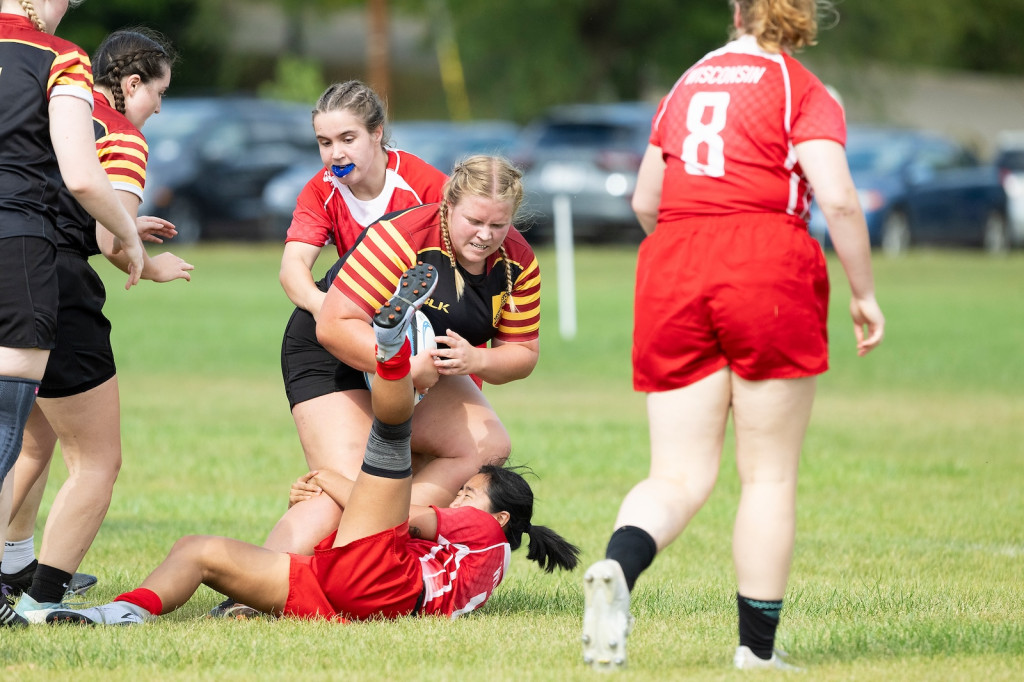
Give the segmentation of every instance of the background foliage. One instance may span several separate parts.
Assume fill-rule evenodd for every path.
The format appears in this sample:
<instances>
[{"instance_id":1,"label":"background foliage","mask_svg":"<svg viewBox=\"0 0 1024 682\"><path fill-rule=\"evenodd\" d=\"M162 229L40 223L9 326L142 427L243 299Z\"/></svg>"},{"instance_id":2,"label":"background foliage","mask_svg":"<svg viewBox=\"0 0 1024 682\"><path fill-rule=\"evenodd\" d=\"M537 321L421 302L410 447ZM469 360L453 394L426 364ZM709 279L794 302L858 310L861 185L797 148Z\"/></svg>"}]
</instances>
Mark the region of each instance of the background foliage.
<instances>
[{"instance_id":1,"label":"background foliage","mask_svg":"<svg viewBox=\"0 0 1024 682\"><path fill-rule=\"evenodd\" d=\"M730 17L727 0L487 0L446 0L476 117L495 116L524 120L546 106L560 102L633 99L666 89L692 61L726 40ZM259 90L277 79L272 91L296 91L286 82L294 76L296 63L307 65L298 71L305 81L317 67L323 80L366 76L366 64L333 64L322 56L306 53L303 28L332 12L366 9L368 2L356 0L267 0L241 3L234 0L107 0L86 3L67 16L60 33L91 51L108 31L141 23L164 32L184 56L175 73L173 92ZM859 0L838 2L839 22L825 18L820 44L806 53L813 60L839 60L849 65L876 63L969 70L1005 74L1024 74L1024 4L1017 0L977 0L969 5L955 0ZM271 58L247 54L231 37L232 17L254 5L278 5L289 32L283 53ZM436 36L439 1L391 0L386 3L390 15L422 19ZM439 80L420 80L409 86L422 91L439 88ZM443 106L443 99L424 97L423 106ZM290 68L277 69L276 58L291 58ZM415 107L410 96L397 99L400 107Z\"/></svg>"}]
</instances>

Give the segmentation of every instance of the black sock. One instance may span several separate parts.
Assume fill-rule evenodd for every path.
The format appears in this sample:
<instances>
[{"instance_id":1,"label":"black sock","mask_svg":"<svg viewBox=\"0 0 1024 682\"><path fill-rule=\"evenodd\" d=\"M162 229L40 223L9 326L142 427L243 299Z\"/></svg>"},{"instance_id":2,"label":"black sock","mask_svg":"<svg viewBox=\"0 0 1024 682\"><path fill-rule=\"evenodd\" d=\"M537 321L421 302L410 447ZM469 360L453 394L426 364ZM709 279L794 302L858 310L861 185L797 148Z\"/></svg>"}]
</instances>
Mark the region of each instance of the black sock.
<instances>
[{"instance_id":1,"label":"black sock","mask_svg":"<svg viewBox=\"0 0 1024 682\"><path fill-rule=\"evenodd\" d=\"M27 593L31 598L40 603L54 603L61 602L72 578L72 574L42 563L36 567L32 584Z\"/></svg>"},{"instance_id":2,"label":"black sock","mask_svg":"<svg viewBox=\"0 0 1024 682\"><path fill-rule=\"evenodd\" d=\"M640 574L650 566L657 553L657 544L651 535L639 527L631 526L623 526L613 532L606 549L606 558L617 561L622 568L628 587L631 593Z\"/></svg>"},{"instance_id":3,"label":"black sock","mask_svg":"<svg viewBox=\"0 0 1024 682\"><path fill-rule=\"evenodd\" d=\"M763 659L770 659L773 654L775 637L783 601L765 601L749 599L737 594L739 629L739 645L749 647L754 654Z\"/></svg>"}]
</instances>

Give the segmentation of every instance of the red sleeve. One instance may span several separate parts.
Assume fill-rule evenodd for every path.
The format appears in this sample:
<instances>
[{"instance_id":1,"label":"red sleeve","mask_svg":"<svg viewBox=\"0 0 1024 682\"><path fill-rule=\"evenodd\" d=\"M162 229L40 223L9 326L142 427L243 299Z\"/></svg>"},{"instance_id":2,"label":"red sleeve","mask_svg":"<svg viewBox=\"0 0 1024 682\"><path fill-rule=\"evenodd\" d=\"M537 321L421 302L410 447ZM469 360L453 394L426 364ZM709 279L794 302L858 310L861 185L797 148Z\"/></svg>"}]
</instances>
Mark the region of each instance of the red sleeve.
<instances>
[{"instance_id":1,"label":"red sleeve","mask_svg":"<svg viewBox=\"0 0 1024 682\"><path fill-rule=\"evenodd\" d=\"M833 140L845 146L846 138L845 116L841 105L817 77L797 63L790 71L794 80L795 105L791 133L793 145L810 140L821 139Z\"/></svg>"},{"instance_id":2,"label":"red sleeve","mask_svg":"<svg viewBox=\"0 0 1024 682\"><path fill-rule=\"evenodd\" d=\"M328 243L332 232L332 221L326 210L325 204L329 194L325 193L325 188L329 191L330 185L323 180L324 170L322 169L306 183L298 197L291 224L286 233L286 242L297 241L321 247Z\"/></svg>"},{"instance_id":3,"label":"red sleeve","mask_svg":"<svg viewBox=\"0 0 1024 682\"><path fill-rule=\"evenodd\" d=\"M505 537L500 525L490 514L474 507L443 508L433 507L437 515L438 533L449 541L464 545L472 549L477 549L505 542Z\"/></svg>"}]
</instances>

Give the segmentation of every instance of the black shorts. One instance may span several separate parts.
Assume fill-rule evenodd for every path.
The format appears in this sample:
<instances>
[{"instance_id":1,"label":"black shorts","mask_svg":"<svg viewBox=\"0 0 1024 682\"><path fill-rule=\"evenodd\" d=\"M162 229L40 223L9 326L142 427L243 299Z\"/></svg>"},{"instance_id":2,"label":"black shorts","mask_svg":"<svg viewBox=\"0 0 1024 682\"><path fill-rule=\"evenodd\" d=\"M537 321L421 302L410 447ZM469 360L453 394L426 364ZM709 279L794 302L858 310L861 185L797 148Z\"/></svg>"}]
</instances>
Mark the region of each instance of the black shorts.
<instances>
[{"instance_id":1,"label":"black shorts","mask_svg":"<svg viewBox=\"0 0 1024 682\"><path fill-rule=\"evenodd\" d=\"M316 323L314 317L304 309L296 308L287 324L282 344L281 360L282 374L290 408L300 403L331 393L356 389L368 390L364 373L341 362L321 345L316 339Z\"/></svg>"},{"instance_id":2,"label":"black shorts","mask_svg":"<svg viewBox=\"0 0 1024 682\"><path fill-rule=\"evenodd\" d=\"M59 287L58 327L56 348L51 352L38 394L41 398L59 398L80 394L105 382L117 374L110 339L111 324L101 311L105 302L105 289L99 276L81 255L58 251L57 264Z\"/></svg>"},{"instance_id":3,"label":"black shorts","mask_svg":"<svg viewBox=\"0 0 1024 682\"><path fill-rule=\"evenodd\" d=\"M50 241L39 237L0 237L0 347L51 349L56 345L58 306L58 282L55 264L56 248Z\"/></svg>"}]
</instances>

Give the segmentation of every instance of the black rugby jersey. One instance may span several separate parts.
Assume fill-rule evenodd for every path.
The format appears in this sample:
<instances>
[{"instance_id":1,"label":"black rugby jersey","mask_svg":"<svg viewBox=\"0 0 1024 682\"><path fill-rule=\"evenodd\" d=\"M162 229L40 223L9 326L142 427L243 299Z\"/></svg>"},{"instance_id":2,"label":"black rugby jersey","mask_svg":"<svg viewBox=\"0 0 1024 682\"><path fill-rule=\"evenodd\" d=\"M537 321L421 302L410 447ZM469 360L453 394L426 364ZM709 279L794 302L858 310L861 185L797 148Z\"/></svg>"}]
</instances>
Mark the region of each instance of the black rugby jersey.
<instances>
[{"instance_id":1,"label":"black rugby jersey","mask_svg":"<svg viewBox=\"0 0 1024 682\"><path fill-rule=\"evenodd\" d=\"M92 75L88 55L72 43L37 30L27 17L0 12L0 148L0 237L27 236L43 237L53 242L59 193L63 185L50 137L48 104L51 97L69 95L79 97L92 105Z\"/></svg>"},{"instance_id":2,"label":"black rugby jersey","mask_svg":"<svg viewBox=\"0 0 1024 682\"><path fill-rule=\"evenodd\" d=\"M472 275L457 265L466 285L460 300L457 295L455 277L449 256L443 245L439 222L439 204L428 204L388 215L367 229L349 252L333 269L333 283L370 315L390 298L402 273L418 261L434 265L440 275L433 296L421 308L438 336L450 328L476 347L494 339L510 342L523 342L538 339L540 311L540 271L532 249L515 227L511 228L503 243L508 260L499 251L488 258L484 274ZM513 284L511 298L507 294L506 266L510 269Z\"/></svg>"}]
</instances>

